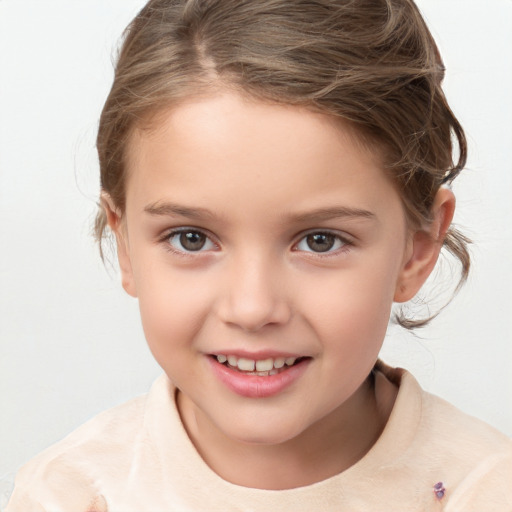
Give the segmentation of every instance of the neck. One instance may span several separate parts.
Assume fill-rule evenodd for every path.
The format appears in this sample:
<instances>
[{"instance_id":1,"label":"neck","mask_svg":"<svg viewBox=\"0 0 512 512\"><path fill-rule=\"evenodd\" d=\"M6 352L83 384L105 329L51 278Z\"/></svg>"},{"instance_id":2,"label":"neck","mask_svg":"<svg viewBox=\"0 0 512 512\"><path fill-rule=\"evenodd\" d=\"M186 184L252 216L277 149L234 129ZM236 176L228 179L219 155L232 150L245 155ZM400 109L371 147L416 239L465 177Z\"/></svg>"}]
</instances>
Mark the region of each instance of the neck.
<instances>
[{"instance_id":1,"label":"neck","mask_svg":"<svg viewBox=\"0 0 512 512\"><path fill-rule=\"evenodd\" d=\"M237 485L254 488L280 490L306 486L326 479L342 472L360 460L371 448L383 430L393 405L397 389L378 373L372 374L348 400L320 421L312 425L298 436L283 443L269 445L245 443L226 437L223 433L204 422L194 409L184 404L186 397L178 393L178 404L184 425L194 445L206 463L223 479ZM376 393L376 379L379 389Z\"/></svg>"}]
</instances>

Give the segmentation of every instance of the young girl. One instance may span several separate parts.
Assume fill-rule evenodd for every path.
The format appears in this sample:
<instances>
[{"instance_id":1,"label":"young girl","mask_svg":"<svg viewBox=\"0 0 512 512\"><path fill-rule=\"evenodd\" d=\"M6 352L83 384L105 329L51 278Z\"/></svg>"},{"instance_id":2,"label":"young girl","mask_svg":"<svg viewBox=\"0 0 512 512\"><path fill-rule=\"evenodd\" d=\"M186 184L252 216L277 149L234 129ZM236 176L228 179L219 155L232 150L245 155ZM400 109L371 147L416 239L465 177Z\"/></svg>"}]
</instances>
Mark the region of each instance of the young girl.
<instances>
[{"instance_id":1,"label":"young girl","mask_svg":"<svg viewBox=\"0 0 512 512\"><path fill-rule=\"evenodd\" d=\"M512 511L512 447L509 438L424 391L407 371L388 367L378 359L393 305L412 300L433 270L443 245L461 261L463 281L470 265L464 237L450 226L456 202L449 186L466 163L465 135L447 104L440 85L445 71L437 48L415 5L409 0L295 0L151 0L130 25L118 61L114 83L102 113L97 143L101 169L101 210L95 224L100 241L108 228L115 236L124 290L138 299L146 338L153 354L165 372L146 396L101 414L22 468L7 511L126 512L134 511L405 510ZM398 312L396 320L408 329L424 325L429 318L410 318Z\"/></svg>"}]
</instances>

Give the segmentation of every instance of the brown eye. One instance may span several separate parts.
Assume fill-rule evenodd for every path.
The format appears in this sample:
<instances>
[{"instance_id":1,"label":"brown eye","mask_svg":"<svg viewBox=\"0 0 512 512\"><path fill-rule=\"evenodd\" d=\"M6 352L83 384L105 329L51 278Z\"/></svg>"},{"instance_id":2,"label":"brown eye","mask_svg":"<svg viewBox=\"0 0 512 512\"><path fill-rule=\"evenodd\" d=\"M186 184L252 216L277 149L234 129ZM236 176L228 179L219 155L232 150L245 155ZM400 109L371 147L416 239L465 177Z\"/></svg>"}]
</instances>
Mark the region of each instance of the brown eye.
<instances>
[{"instance_id":1,"label":"brown eye","mask_svg":"<svg viewBox=\"0 0 512 512\"><path fill-rule=\"evenodd\" d=\"M187 232L185 233L181 233L180 238L180 243L182 247L189 251L197 251L201 250L204 246L206 241L206 236L201 233L195 232Z\"/></svg>"},{"instance_id":2,"label":"brown eye","mask_svg":"<svg viewBox=\"0 0 512 512\"><path fill-rule=\"evenodd\" d=\"M296 250L307 252L320 253L332 252L351 244L337 234L326 232L313 232L303 237L296 246Z\"/></svg>"},{"instance_id":3,"label":"brown eye","mask_svg":"<svg viewBox=\"0 0 512 512\"><path fill-rule=\"evenodd\" d=\"M168 243L172 246L173 249L179 252L200 252L204 250L211 250L214 246L213 242L203 233L199 231L189 230L183 230L179 231L176 231L170 234L167 239Z\"/></svg>"},{"instance_id":4,"label":"brown eye","mask_svg":"<svg viewBox=\"0 0 512 512\"><path fill-rule=\"evenodd\" d=\"M312 234L307 236L306 239L307 246L314 252L325 252L331 250L334 246L336 241L336 237L334 235L321 233L319 234Z\"/></svg>"}]
</instances>

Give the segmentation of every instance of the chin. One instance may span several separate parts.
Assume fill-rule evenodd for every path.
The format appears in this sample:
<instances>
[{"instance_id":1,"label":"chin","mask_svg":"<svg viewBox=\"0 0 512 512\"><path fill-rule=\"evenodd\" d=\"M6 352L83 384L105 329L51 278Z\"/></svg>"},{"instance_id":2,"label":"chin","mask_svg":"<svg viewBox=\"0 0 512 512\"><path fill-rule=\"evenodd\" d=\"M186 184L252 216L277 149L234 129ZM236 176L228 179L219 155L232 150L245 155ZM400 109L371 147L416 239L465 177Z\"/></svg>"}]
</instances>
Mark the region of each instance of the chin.
<instances>
[{"instance_id":1,"label":"chin","mask_svg":"<svg viewBox=\"0 0 512 512\"><path fill-rule=\"evenodd\" d=\"M277 445L285 443L299 436L305 430L298 427L298 422L283 422L283 418L278 418L274 421L249 421L245 418L240 422L231 421L223 431L224 435L240 443L256 445Z\"/></svg>"}]
</instances>

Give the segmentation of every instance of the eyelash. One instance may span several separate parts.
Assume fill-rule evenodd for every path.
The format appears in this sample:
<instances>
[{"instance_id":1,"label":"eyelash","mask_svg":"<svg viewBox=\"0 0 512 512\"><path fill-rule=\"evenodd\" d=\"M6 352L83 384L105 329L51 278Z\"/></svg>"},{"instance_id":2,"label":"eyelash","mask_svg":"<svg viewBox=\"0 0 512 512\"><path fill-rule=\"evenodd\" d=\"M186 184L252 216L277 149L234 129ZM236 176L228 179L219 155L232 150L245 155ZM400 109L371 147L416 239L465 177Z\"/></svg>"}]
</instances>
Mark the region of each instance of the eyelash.
<instances>
[{"instance_id":1,"label":"eyelash","mask_svg":"<svg viewBox=\"0 0 512 512\"><path fill-rule=\"evenodd\" d=\"M295 252L302 252L306 253L310 256L320 258L324 258L334 256L347 251L354 243L345 236L341 236L339 233L327 230L312 230L301 235L300 239L294 244L292 250ZM212 248L219 248L219 244L213 240L212 236L200 229L188 227L175 229L165 234L160 241L165 244L167 250L180 256L189 257L199 253L208 251ZM197 250L178 249L171 244L171 240L184 234L191 234L200 235L205 237L205 244L212 245L206 249L203 249L204 245ZM308 238L313 236L325 236L333 238L333 243L338 246L333 251L331 247L324 251L318 251L302 249L297 248L303 243L308 243Z\"/></svg>"},{"instance_id":2,"label":"eyelash","mask_svg":"<svg viewBox=\"0 0 512 512\"><path fill-rule=\"evenodd\" d=\"M202 247L196 251L184 249L179 249L175 247L171 244L172 239L181 235L188 234L196 234L204 236L206 240L204 244L211 244L212 247L219 248L218 244L214 241L212 236L200 229L189 227L182 227L184 228L175 229L165 234L160 241L165 244L167 250L172 253L180 256L189 257L194 255L198 253L205 252Z\"/></svg>"},{"instance_id":3,"label":"eyelash","mask_svg":"<svg viewBox=\"0 0 512 512\"><path fill-rule=\"evenodd\" d=\"M347 236L343 236L337 232L326 230L312 230L302 235L298 242L294 244L294 250L306 253L310 256L318 258L324 258L336 256L349 250L354 244ZM301 249L298 249L299 245L303 243L307 244L308 237L319 236L323 236L332 237L334 240L334 244L339 244L335 249L330 248L325 251L317 251Z\"/></svg>"}]
</instances>

